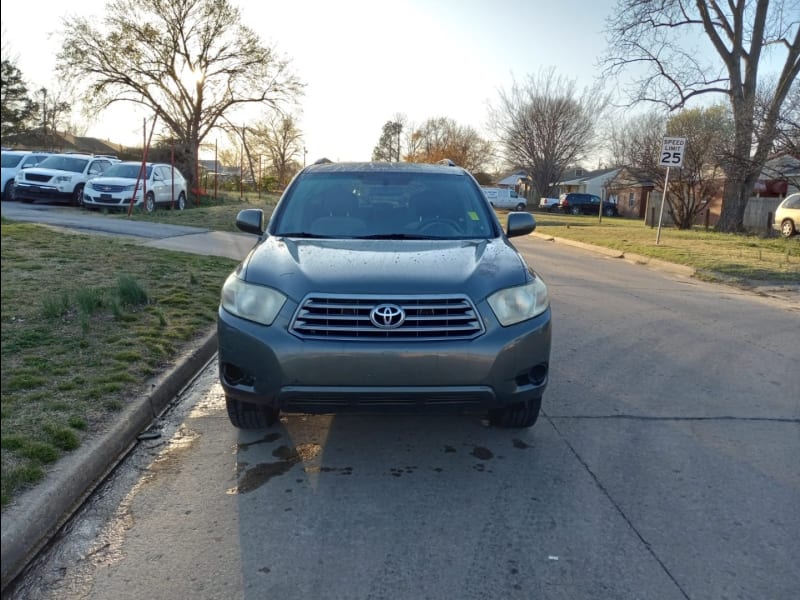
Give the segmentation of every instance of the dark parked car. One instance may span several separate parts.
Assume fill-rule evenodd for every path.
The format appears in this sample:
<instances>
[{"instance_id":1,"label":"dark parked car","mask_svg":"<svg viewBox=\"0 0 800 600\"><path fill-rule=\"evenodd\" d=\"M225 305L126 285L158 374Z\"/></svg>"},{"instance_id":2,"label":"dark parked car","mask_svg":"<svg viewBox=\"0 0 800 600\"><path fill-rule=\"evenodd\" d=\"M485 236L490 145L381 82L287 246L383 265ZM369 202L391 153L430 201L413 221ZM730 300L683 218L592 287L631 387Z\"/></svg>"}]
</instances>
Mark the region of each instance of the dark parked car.
<instances>
[{"instance_id":1,"label":"dark parked car","mask_svg":"<svg viewBox=\"0 0 800 600\"><path fill-rule=\"evenodd\" d=\"M562 212L576 215L581 214L586 214L595 215L599 214L601 199L598 195L583 193L566 193L559 196L559 207ZM607 201L603 201L603 214L607 216L615 216L618 214L617 207L613 202Z\"/></svg>"},{"instance_id":2,"label":"dark parked car","mask_svg":"<svg viewBox=\"0 0 800 600\"><path fill-rule=\"evenodd\" d=\"M262 209L241 210L237 218L237 228L260 236L259 242L224 283L218 316L219 372L231 423L240 428L259 428L272 424L282 410L289 412L394 411L453 411L486 413L493 425L528 428L536 421L548 381L551 338L551 314L546 284L509 242L509 237L529 234L536 226L531 213L510 212L505 232L475 179L464 168L406 163L324 163L305 167L286 189L266 227Z\"/></svg>"}]
</instances>

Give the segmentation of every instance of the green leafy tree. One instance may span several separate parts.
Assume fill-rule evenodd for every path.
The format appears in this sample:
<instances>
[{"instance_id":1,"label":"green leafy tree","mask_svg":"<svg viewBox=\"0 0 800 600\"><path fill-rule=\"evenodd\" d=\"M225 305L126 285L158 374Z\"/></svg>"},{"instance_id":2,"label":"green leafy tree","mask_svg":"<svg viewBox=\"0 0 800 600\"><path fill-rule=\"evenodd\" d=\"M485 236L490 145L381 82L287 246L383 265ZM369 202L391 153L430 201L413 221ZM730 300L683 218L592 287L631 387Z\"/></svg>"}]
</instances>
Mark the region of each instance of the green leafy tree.
<instances>
[{"instance_id":1,"label":"green leafy tree","mask_svg":"<svg viewBox=\"0 0 800 600\"><path fill-rule=\"evenodd\" d=\"M730 104L733 121L733 138L729 154L723 164L726 176L722 210L716 229L727 232L742 231L746 204L774 146L783 105L791 90L797 88L800 71L800 22L796 0L773 1L767 0L673 0L669 1L620 0L608 22L609 48L604 60L607 76L629 71L635 74L634 84L628 89L630 102L656 102L674 110L684 107L691 100L701 95L718 94L726 96ZM768 48L778 61L778 73L770 90L759 99L762 59ZM702 45L711 49L710 59L706 60Z\"/></svg>"},{"instance_id":2,"label":"green leafy tree","mask_svg":"<svg viewBox=\"0 0 800 600\"><path fill-rule=\"evenodd\" d=\"M3 59L0 68L0 118L3 144L13 143L21 134L29 132L33 125L39 112L39 106L31 97L21 72L15 64L7 59Z\"/></svg>"},{"instance_id":3,"label":"green leafy tree","mask_svg":"<svg viewBox=\"0 0 800 600\"><path fill-rule=\"evenodd\" d=\"M194 183L200 144L225 116L231 122L238 122L237 110L258 105L273 109L296 100L302 92L302 85L290 71L288 62L262 43L254 30L242 24L240 11L227 0L114 0L107 5L103 26L98 26L85 17L67 17L64 21L64 45L56 60L63 77L84 79L90 109L98 111L118 102L134 103L151 110L165 129L162 137L177 140L176 159L189 179Z\"/></svg>"},{"instance_id":4,"label":"green leafy tree","mask_svg":"<svg viewBox=\"0 0 800 600\"><path fill-rule=\"evenodd\" d=\"M401 137L405 124L405 120L402 116L398 116L393 120L389 120L384 124L381 136L378 143L373 150L372 157L372 161L383 161L388 162L401 160Z\"/></svg>"}]
</instances>

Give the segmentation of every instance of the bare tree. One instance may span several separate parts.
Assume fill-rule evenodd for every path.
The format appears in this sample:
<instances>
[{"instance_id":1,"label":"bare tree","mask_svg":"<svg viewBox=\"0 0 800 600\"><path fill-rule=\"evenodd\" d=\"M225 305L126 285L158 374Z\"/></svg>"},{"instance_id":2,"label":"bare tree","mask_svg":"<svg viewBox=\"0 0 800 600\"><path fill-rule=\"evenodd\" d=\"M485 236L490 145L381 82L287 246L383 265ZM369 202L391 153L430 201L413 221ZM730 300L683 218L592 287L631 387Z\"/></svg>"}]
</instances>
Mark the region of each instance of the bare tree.
<instances>
[{"instance_id":1,"label":"bare tree","mask_svg":"<svg viewBox=\"0 0 800 600\"><path fill-rule=\"evenodd\" d=\"M705 109L694 109L684 110L671 117L667 125L667 135L686 138L687 142L684 155L684 165L670 176L669 189L666 194L668 211L676 227L680 229L690 229L698 216L721 191L723 176L721 165L728 155L728 149L733 133L733 126L729 112L725 106L718 105ZM654 163L650 170L655 173L654 180L660 181L663 190L663 169L657 168Z\"/></svg>"},{"instance_id":2,"label":"bare tree","mask_svg":"<svg viewBox=\"0 0 800 600\"><path fill-rule=\"evenodd\" d=\"M505 159L511 166L526 169L531 176L537 196L548 196L553 184L559 181L565 169L584 160L592 149L596 135L596 127L609 105L609 96L596 87L579 92L574 81L556 75L555 68L549 68L536 75L530 75L522 85L514 81L510 91L501 91L498 104L490 107L490 124L499 136Z\"/></svg>"},{"instance_id":3,"label":"bare tree","mask_svg":"<svg viewBox=\"0 0 800 600\"><path fill-rule=\"evenodd\" d=\"M284 187L295 173L295 168L298 162L296 158L301 154L303 146L302 141L302 133L298 127L295 118L291 115L278 115L272 117L263 127L253 132L260 137L270 161L276 179L279 186Z\"/></svg>"},{"instance_id":4,"label":"bare tree","mask_svg":"<svg viewBox=\"0 0 800 600\"><path fill-rule=\"evenodd\" d=\"M626 166L641 168L645 165L656 165L658 156L666 128L667 116L665 112L653 110L647 112L618 120L613 120L610 126L608 135L610 150L610 159L613 166L621 167Z\"/></svg>"},{"instance_id":5,"label":"bare tree","mask_svg":"<svg viewBox=\"0 0 800 600\"><path fill-rule=\"evenodd\" d=\"M200 144L223 116L236 122L236 110L248 106L275 108L292 101L302 92L302 86L289 69L288 62L262 43L254 31L241 23L240 11L227 0L113 0L107 7L103 27L97 27L85 17L67 17L64 21L64 45L58 56L58 66L63 76L85 79L87 97L91 110L101 110L116 102L129 102L150 108L167 130L165 136L178 140L181 155L177 159L193 182Z\"/></svg>"},{"instance_id":6,"label":"bare tree","mask_svg":"<svg viewBox=\"0 0 800 600\"><path fill-rule=\"evenodd\" d=\"M411 162L420 162L433 163L446 159L450 160L472 172L484 171L491 161L494 151L492 144L480 136L474 128L460 125L450 118L446 117L430 118L420 126L414 128L410 136L407 160Z\"/></svg>"},{"instance_id":7,"label":"bare tree","mask_svg":"<svg viewBox=\"0 0 800 600\"><path fill-rule=\"evenodd\" d=\"M617 74L632 68L637 73L645 71L628 91L631 102L649 101L662 104L673 110L683 107L693 98L706 94L725 94L730 102L734 126L734 136L730 153L723 165L726 175L722 212L717 228L722 231L733 232L742 230L746 203L773 147L782 106L800 74L800 23L797 0L729 0L725 3L714 0L619 0L614 15L608 20L609 50L604 60L607 74ZM760 65L766 48L785 53L785 60L761 113L757 113ZM692 41L698 39L707 41L713 49L714 60L703 62L702 54Z\"/></svg>"}]
</instances>

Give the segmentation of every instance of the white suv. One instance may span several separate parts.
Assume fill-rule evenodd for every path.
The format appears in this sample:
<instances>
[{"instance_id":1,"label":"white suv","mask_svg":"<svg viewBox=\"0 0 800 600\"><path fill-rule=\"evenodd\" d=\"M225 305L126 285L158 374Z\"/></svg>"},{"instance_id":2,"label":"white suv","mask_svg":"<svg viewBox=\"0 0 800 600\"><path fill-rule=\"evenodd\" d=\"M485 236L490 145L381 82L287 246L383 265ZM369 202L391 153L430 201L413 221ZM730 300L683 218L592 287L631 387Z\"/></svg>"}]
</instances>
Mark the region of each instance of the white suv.
<instances>
[{"instance_id":1,"label":"white suv","mask_svg":"<svg viewBox=\"0 0 800 600\"><path fill-rule=\"evenodd\" d=\"M118 161L112 158L81 154L57 154L47 158L36 167L18 172L14 182L14 196L24 202L32 202L39 199L64 202L76 205L82 204L84 186L88 180L100 175Z\"/></svg>"},{"instance_id":2,"label":"white suv","mask_svg":"<svg viewBox=\"0 0 800 600\"><path fill-rule=\"evenodd\" d=\"M52 154L48 152L44 152L23 150L3 150L1 154L2 168L2 180L0 184L0 190L2 190L2 199L6 201L14 199L14 180L16 175L20 170L37 166L41 162L46 158Z\"/></svg>"}]
</instances>

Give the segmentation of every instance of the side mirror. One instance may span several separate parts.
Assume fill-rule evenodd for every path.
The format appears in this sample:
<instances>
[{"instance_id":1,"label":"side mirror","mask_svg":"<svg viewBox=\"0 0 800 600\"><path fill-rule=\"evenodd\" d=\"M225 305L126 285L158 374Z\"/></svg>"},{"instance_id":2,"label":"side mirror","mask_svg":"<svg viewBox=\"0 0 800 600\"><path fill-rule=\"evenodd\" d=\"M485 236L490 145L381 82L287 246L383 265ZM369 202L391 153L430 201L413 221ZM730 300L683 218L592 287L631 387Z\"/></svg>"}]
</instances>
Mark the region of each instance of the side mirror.
<instances>
[{"instance_id":1,"label":"side mirror","mask_svg":"<svg viewBox=\"0 0 800 600\"><path fill-rule=\"evenodd\" d=\"M266 223L264 211L261 209L246 209L239 212L236 219L236 224L237 228L244 232L261 236L264 232Z\"/></svg>"},{"instance_id":2,"label":"side mirror","mask_svg":"<svg viewBox=\"0 0 800 600\"><path fill-rule=\"evenodd\" d=\"M507 237L512 237L526 235L535 230L536 224L534 216L527 212L512 212L508 214L507 223Z\"/></svg>"}]
</instances>

